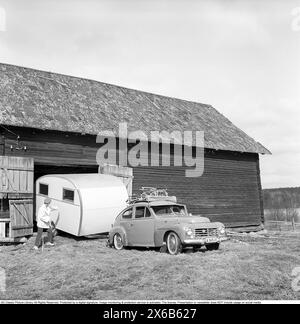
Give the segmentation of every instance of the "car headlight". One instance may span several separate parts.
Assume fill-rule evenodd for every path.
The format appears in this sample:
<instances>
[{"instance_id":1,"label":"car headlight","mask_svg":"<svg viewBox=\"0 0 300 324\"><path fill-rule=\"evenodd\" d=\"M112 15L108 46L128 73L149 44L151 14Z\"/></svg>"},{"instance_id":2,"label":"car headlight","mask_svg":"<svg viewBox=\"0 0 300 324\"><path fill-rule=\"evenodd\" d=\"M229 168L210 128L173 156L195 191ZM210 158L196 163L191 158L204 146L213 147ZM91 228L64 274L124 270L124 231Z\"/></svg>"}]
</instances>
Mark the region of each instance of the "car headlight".
<instances>
[{"instance_id":1,"label":"car headlight","mask_svg":"<svg viewBox=\"0 0 300 324\"><path fill-rule=\"evenodd\" d=\"M225 235L226 234L226 230L224 226L220 226L218 229L220 235Z\"/></svg>"},{"instance_id":2,"label":"car headlight","mask_svg":"<svg viewBox=\"0 0 300 324\"><path fill-rule=\"evenodd\" d=\"M189 227L184 227L184 230L187 236L193 237L194 233L194 231Z\"/></svg>"}]
</instances>

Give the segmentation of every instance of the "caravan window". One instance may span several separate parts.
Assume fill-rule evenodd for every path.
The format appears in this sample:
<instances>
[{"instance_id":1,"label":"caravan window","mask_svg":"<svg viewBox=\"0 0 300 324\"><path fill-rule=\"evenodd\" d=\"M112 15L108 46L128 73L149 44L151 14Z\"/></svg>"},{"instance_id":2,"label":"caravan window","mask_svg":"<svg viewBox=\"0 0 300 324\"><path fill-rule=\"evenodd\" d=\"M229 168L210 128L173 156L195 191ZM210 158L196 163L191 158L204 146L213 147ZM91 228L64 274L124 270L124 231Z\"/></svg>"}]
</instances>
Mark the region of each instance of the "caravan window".
<instances>
[{"instance_id":1,"label":"caravan window","mask_svg":"<svg viewBox=\"0 0 300 324\"><path fill-rule=\"evenodd\" d=\"M45 195L48 196L48 186L49 185L40 183L39 186L39 194Z\"/></svg>"},{"instance_id":2,"label":"caravan window","mask_svg":"<svg viewBox=\"0 0 300 324\"><path fill-rule=\"evenodd\" d=\"M69 189L63 189L63 200L65 200L73 202L74 200L74 191Z\"/></svg>"}]
</instances>

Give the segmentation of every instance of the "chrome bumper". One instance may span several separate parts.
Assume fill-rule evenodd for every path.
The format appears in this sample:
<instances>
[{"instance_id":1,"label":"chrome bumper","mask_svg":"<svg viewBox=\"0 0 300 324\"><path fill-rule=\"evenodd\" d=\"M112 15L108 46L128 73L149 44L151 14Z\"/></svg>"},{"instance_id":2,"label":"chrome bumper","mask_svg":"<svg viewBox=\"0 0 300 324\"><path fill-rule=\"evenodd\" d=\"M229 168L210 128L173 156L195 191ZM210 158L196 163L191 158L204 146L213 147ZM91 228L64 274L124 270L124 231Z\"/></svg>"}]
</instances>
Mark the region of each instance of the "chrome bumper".
<instances>
[{"instance_id":1,"label":"chrome bumper","mask_svg":"<svg viewBox=\"0 0 300 324\"><path fill-rule=\"evenodd\" d=\"M196 238L190 239L190 238L183 240L182 244L183 243L185 245L204 245L209 244L220 243L229 239L228 237L218 237L213 240L209 237L205 237L207 238Z\"/></svg>"}]
</instances>

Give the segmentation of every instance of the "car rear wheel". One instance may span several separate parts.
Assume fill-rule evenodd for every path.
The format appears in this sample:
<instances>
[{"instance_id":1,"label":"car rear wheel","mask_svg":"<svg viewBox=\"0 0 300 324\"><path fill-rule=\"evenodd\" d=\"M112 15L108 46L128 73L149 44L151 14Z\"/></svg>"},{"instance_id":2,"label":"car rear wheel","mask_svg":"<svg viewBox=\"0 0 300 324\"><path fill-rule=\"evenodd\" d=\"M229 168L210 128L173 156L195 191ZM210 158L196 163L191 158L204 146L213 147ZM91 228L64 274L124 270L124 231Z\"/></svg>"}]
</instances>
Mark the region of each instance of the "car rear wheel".
<instances>
[{"instance_id":1,"label":"car rear wheel","mask_svg":"<svg viewBox=\"0 0 300 324\"><path fill-rule=\"evenodd\" d=\"M116 250L122 250L124 248L124 244L122 238L122 236L118 233L117 232L114 236L113 241L113 245Z\"/></svg>"},{"instance_id":2,"label":"car rear wheel","mask_svg":"<svg viewBox=\"0 0 300 324\"><path fill-rule=\"evenodd\" d=\"M172 232L170 232L167 236L167 241L166 239L167 246L167 250L169 254L174 255L175 255L181 252L182 250L182 245L180 239L176 233Z\"/></svg>"},{"instance_id":3,"label":"car rear wheel","mask_svg":"<svg viewBox=\"0 0 300 324\"><path fill-rule=\"evenodd\" d=\"M220 243L216 243L212 244L206 245L206 249L209 251L211 251L218 250L220 246Z\"/></svg>"}]
</instances>

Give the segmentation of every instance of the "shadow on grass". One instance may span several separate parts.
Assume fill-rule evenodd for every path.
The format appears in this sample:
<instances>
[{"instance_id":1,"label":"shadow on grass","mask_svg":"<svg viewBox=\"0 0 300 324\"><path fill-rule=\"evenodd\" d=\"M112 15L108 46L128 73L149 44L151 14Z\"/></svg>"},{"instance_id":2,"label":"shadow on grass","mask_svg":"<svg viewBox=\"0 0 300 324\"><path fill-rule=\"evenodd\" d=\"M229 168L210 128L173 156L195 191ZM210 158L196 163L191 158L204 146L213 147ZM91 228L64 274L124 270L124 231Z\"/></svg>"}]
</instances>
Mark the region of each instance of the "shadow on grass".
<instances>
[{"instance_id":1,"label":"shadow on grass","mask_svg":"<svg viewBox=\"0 0 300 324\"><path fill-rule=\"evenodd\" d=\"M137 251L141 252L145 251L151 251L159 253L167 253L167 251L161 251L161 248L147 247L127 247L124 249L131 251ZM191 248L184 248L181 253L181 254L185 254L204 253L211 253L211 251L209 251L205 248L195 248L197 249Z\"/></svg>"},{"instance_id":2,"label":"shadow on grass","mask_svg":"<svg viewBox=\"0 0 300 324\"><path fill-rule=\"evenodd\" d=\"M108 233L103 234L99 234L87 236L79 237L71 235L71 234L60 231L58 231L58 233L57 237L66 238L64 239L72 240L75 242L95 241L98 240L108 240ZM210 251L208 250L204 247L185 247L180 254L187 254L204 253L208 253L219 252L217 251ZM159 247L125 247L124 250L131 251L137 251L141 252L145 251L151 251L159 253L167 253L167 251L163 250Z\"/></svg>"},{"instance_id":3,"label":"shadow on grass","mask_svg":"<svg viewBox=\"0 0 300 324\"><path fill-rule=\"evenodd\" d=\"M68 233L60 231L58 231L58 235L57 236L64 238L71 239L75 241L87 241L103 239L108 239L108 233L85 236L78 237Z\"/></svg>"}]
</instances>

